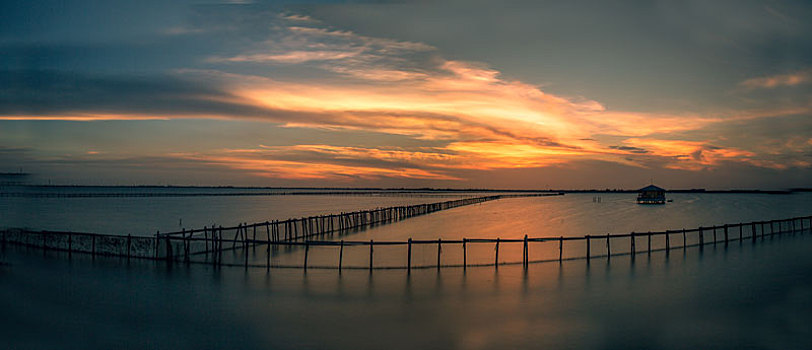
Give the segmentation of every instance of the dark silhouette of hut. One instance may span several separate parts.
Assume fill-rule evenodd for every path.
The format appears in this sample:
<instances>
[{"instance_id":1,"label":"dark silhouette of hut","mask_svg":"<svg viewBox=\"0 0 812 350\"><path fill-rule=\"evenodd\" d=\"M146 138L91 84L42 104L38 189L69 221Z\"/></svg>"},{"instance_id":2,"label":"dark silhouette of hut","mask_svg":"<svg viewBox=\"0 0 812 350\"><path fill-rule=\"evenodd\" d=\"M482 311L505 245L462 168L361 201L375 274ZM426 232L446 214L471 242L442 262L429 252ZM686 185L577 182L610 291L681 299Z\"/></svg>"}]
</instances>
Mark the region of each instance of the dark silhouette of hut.
<instances>
[{"instance_id":1,"label":"dark silhouette of hut","mask_svg":"<svg viewBox=\"0 0 812 350\"><path fill-rule=\"evenodd\" d=\"M666 202L665 194L666 190L652 184L638 190L638 194L637 201L638 204L665 204Z\"/></svg>"}]
</instances>

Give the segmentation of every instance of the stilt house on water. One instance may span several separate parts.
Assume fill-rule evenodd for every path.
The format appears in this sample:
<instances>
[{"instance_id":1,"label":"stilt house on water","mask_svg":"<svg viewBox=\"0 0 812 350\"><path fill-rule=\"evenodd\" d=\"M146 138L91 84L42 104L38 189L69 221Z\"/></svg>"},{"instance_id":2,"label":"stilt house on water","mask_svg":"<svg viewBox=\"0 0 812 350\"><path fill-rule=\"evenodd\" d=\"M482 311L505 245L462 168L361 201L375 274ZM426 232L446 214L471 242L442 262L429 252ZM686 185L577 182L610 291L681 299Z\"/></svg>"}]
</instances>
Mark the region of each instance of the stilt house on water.
<instances>
[{"instance_id":1,"label":"stilt house on water","mask_svg":"<svg viewBox=\"0 0 812 350\"><path fill-rule=\"evenodd\" d=\"M665 194L666 190L662 188L658 187L654 185L650 185L638 190L637 204L665 204L666 202Z\"/></svg>"}]
</instances>

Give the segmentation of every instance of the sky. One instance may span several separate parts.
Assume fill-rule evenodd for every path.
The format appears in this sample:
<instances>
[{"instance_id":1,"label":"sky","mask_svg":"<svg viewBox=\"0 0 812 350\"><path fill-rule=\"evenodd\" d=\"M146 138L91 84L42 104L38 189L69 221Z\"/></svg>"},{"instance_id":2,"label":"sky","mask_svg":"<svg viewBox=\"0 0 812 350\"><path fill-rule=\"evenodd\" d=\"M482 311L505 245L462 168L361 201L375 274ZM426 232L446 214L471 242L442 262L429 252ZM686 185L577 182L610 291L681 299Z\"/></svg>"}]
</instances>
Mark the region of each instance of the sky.
<instances>
[{"instance_id":1,"label":"sky","mask_svg":"<svg viewBox=\"0 0 812 350\"><path fill-rule=\"evenodd\" d=\"M704 188L715 189L812 187L812 21L812 4L804 1L497 1L469 0L427 1L9 1L0 2L0 172L28 172L40 183L102 185L225 185L331 187L411 187L545 189L638 188L653 182L666 188Z\"/></svg>"}]
</instances>

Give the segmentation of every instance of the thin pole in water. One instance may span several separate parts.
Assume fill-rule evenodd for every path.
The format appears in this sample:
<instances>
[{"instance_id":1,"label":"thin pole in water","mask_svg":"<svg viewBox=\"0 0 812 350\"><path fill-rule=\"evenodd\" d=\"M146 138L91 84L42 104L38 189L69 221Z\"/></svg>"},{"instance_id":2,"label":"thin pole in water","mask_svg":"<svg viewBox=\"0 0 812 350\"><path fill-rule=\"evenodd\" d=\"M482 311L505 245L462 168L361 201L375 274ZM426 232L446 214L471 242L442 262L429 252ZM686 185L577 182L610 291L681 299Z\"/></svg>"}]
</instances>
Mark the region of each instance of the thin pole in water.
<instances>
[{"instance_id":1,"label":"thin pole in water","mask_svg":"<svg viewBox=\"0 0 812 350\"><path fill-rule=\"evenodd\" d=\"M757 227L755 222L752 222L751 225L751 234L752 242L755 243L757 238Z\"/></svg>"},{"instance_id":2,"label":"thin pole in water","mask_svg":"<svg viewBox=\"0 0 812 350\"><path fill-rule=\"evenodd\" d=\"M496 269L498 269L499 253L500 238L498 236L496 240L495 251L495 257L494 264Z\"/></svg>"},{"instance_id":3,"label":"thin pole in water","mask_svg":"<svg viewBox=\"0 0 812 350\"><path fill-rule=\"evenodd\" d=\"M740 244L743 239L743 225L740 221L739 226L739 238Z\"/></svg>"},{"instance_id":4,"label":"thin pole in water","mask_svg":"<svg viewBox=\"0 0 812 350\"><path fill-rule=\"evenodd\" d=\"M339 273L341 273L342 268L343 254L344 246L344 242L343 238L340 242L339 260L338 265Z\"/></svg>"},{"instance_id":5,"label":"thin pole in water","mask_svg":"<svg viewBox=\"0 0 812 350\"><path fill-rule=\"evenodd\" d=\"M441 238L438 239L437 254L437 268L439 271L441 264L441 255L442 247Z\"/></svg>"},{"instance_id":6,"label":"thin pole in water","mask_svg":"<svg viewBox=\"0 0 812 350\"><path fill-rule=\"evenodd\" d=\"M636 254L635 243L635 232L631 232L630 239L630 249L632 257Z\"/></svg>"},{"instance_id":7,"label":"thin pole in water","mask_svg":"<svg viewBox=\"0 0 812 350\"><path fill-rule=\"evenodd\" d=\"M467 239L465 238L462 239L463 257L463 265L464 271L467 267L467 256L466 245Z\"/></svg>"},{"instance_id":8,"label":"thin pole in water","mask_svg":"<svg viewBox=\"0 0 812 350\"><path fill-rule=\"evenodd\" d=\"M371 274L373 267L373 248L374 244L373 240L370 240L369 245L370 249L369 250L369 271Z\"/></svg>"},{"instance_id":9,"label":"thin pole in water","mask_svg":"<svg viewBox=\"0 0 812 350\"><path fill-rule=\"evenodd\" d=\"M687 247L686 229L684 228L682 229L683 243L683 248L686 249Z\"/></svg>"},{"instance_id":10,"label":"thin pole in water","mask_svg":"<svg viewBox=\"0 0 812 350\"><path fill-rule=\"evenodd\" d=\"M407 261L407 273L409 273L410 275L411 270L411 266L412 238L410 237L407 242L407 256L408 254Z\"/></svg>"},{"instance_id":11,"label":"thin pole in water","mask_svg":"<svg viewBox=\"0 0 812 350\"><path fill-rule=\"evenodd\" d=\"M306 273L307 267L308 256L309 250L309 240L305 240L305 246L304 263L303 268Z\"/></svg>"},{"instance_id":12,"label":"thin pole in water","mask_svg":"<svg viewBox=\"0 0 812 350\"><path fill-rule=\"evenodd\" d=\"M700 249L704 246L704 242L703 229L702 227L699 227L699 239Z\"/></svg>"},{"instance_id":13,"label":"thin pole in water","mask_svg":"<svg viewBox=\"0 0 812 350\"><path fill-rule=\"evenodd\" d=\"M610 240L610 235L608 232L606 235L607 259L610 259L611 257Z\"/></svg>"}]
</instances>

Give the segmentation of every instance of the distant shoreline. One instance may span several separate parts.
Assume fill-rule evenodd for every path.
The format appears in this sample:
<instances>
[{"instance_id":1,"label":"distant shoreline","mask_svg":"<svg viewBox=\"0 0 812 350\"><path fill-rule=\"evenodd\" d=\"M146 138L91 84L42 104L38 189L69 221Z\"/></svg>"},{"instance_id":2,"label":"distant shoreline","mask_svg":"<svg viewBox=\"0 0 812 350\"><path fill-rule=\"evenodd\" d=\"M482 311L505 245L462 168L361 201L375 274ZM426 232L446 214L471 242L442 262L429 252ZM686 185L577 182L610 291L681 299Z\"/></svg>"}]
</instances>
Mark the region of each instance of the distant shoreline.
<instances>
[{"instance_id":1,"label":"distant shoreline","mask_svg":"<svg viewBox=\"0 0 812 350\"><path fill-rule=\"evenodd\" d=\"M27 189L45 189L49 190L68 189L169 189L226 190L263 190L286 191L290 192L272 192L262 193L252 192L230 193L226 192L198 193L182 193L172 194L162 193L100 193L86 194L81 196L140 196L144 197L173 195L180 196L246 196L269 195L312 195L316 194L329 195L345 195L378 193L387 194L431 194L454 193L536 193L637 193L636 189L506 189L485 189L471 188L465 189L443 188L383 188L365 187L361 188L345 187L270 187L248 186L211 186L141 185L123 186L103 185L97 186L85 185L0 185L0 197L22 197L34 194L25 192L16 192ZM801 192L812 192L812 188L793 188L784 190L743 189L721 190L695 189L683 189L667 190L668 193L701 193L724 194L789 194ZM4 189L13 189L17 191L5 193Z\"/></svg>"}]
</instances>

